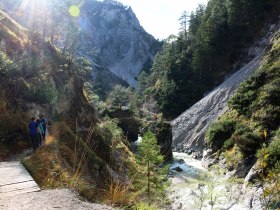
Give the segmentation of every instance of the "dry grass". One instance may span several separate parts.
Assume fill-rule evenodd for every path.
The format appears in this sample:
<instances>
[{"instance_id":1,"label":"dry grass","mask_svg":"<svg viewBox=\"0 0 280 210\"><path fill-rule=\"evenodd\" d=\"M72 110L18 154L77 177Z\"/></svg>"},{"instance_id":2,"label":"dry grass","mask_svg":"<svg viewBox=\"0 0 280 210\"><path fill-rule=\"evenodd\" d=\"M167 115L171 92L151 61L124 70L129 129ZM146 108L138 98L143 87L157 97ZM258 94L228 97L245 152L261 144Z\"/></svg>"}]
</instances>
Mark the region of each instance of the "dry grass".
<instances>
[{"instance_id":1,"label":"dry grass","mask_svg":"<svg viewBox=\"0 0 280 210\"><path fill-rule=\"evenodd\" d=\"M46 138L45 146L46 145L50 145L55 143L55 137L52 135L48 135Z\"/></svg>"},{"instance_id":2,"label":"dry grass","mask_svg":"<svg viewBox=\"0 0 280 210\"><path fill-rule=\"evenodd\" d=\"M76 135L66 122L60 122L52 125L51 134L46 139L45 145L37 150L36 154L23 161L41 188L56 188L65 187L74 189L80 193L83 196L92 201L102 201L105 203L121 206L130 205L133 201L133 193L131 193L131 183L127 182L122 178L128 175L120 176L118 174L122 169L122 164L118 163L113 167L106 166L108 163L95 153L95 149L97 145L104 149L103 145L104 143L100 136L98 136L98 132L93 125L88 129L80 132L75 132L79 135ZM121 145L113 141L115 143L111 145L115 155L117 154L129 162L128 158L132 156L127 150L126 146L122 144ZM123 163L125 166L123 171L127 171L128 164ZM109 153L113 151L108 151L108 156L112 157ZM116 177L114 179L109 177ZM115 160L111 162L115 163ZM101 147L98 143L102 145Z\"/></svg>"},{"instance_id":3,"label":"dry grass","mask_svg":"<svg viewBox=\"0 0 280 210\"><path fill-rule=\"evenodd\" d=\"M46 188L53 188L60 187L64 186L64 180L69 177L66 170L62 167L55 151L56 149L54 145L47 145L49 146L44 146L38 149L35 154L25 159L23 162L26 167L41 188L45 189Z\"/></svg>"},{"instance_id":4,"label":"dry grass","mask_svg":"<svg viewBox=\"0 0 280 210\"><path fill-rule=\"evenodd\" d=\"M95 185L86 168L83 167L87 165L84 161L88 161L87 155L79 155L75 154L73 146L74 140L73 132L65 122L61 122L53 125L51 131L50 130L51 135L47 136L45 145L41 147L37 150L35 154L25 159L23 162L26 167L29 171L33 177L42 189L55 188L68 188L73 189L80 193L88 199L92 200L96 199L97 195L95 188ZM76 170L73 170L75 156L77 156L77 163L83 158L82 162L80 164L77 164ZM64 138L63 140L60 138Z\"/></svg>"},{"instance_id":5,"label":"dry grass","mask_svg":"<svg viewBox=\"0 0 280 210\"><path fill-rule=\"evenodd\" d=\"M113 205L124 206L131 205L133 199L131 191L132 183L126 182L121 182L120 180L116 180L116 181L111 180L110 184L107 191L105 191L104 198L104 202L107 204Z\"/></svg>"}]
</instances>

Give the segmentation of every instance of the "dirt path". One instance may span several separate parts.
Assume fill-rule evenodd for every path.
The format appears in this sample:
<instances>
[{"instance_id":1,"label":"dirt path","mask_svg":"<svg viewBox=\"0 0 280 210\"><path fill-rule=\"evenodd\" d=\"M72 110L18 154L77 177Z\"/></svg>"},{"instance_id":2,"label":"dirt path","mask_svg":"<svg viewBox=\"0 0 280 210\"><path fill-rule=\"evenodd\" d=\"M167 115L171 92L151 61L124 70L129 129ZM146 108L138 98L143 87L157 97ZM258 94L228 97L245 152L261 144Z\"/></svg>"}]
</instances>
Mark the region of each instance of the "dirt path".
<instances>
[{"instance_id":1,"label":"dirt path","mask_svg":"<svg viewBox=\"0 0 280 210\"><path fill-rule=\"evenodd\" d=\"M83 198L79 196L77 192L67 189L56 189L54 190L43 190L39 192L32 192L21 194L16 195L12 194L4 197L0 197L0 210L51 210L55 209L64 210L111 210L116 209L109 206L91 203L82 200ZM19 161L23 158L28 156L32 154L32 149L28 149L19 154L13 155L8 158L8 161ZM48 135L45 144L48 145L54 141L54 137L52 135Z\"/></svg>"},{"instance_id":2,"label":"dirt path","mask_svg":"<svg viewBox=\"0 0 280 210\"><path fill-rule=\"evenodd\" d=\"M40 192L21 194L16 196L12 196L3 198L0 198L0 210L51 210L55 209L64 210L114 210L114 208L108 206L97 204L87 202L81 200L81 199L76 192L66 189L57 189L55 190L44 190Z\"/></svg>"}]
</instances>

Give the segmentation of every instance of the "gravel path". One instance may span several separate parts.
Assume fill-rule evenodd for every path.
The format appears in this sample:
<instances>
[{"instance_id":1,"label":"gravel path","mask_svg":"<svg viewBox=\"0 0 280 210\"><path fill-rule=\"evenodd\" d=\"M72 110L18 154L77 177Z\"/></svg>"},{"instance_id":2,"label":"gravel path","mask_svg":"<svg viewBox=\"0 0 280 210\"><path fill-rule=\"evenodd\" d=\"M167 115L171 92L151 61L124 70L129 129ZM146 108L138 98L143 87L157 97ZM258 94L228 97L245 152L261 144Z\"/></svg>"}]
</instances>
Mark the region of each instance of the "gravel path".
<instances>
[{"instance_id":1,"label":"gravel path","mask_svg":"<svg viewBox=\"0 0 280 210\"><path fill-rule=\"evenodd\" d=\"M38 192L23 194L7 197L0 197L0 210L59 210L114 210L114 208L108 206L97 204L86 202L81 200L81 199L77 193L67 189L58 189L54 190L45 190Z\"/></svg>"}]
</instances>

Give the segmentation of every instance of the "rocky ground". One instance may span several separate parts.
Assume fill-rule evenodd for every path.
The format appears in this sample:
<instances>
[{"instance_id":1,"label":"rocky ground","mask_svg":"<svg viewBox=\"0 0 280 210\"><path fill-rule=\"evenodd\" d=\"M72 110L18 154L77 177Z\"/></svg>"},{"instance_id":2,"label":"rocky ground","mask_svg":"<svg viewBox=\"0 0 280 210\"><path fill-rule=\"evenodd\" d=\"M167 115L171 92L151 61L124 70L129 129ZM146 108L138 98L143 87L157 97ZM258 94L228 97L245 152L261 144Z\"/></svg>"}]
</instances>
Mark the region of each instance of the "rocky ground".
<instances>
[{"instance_id":1,"label":"rocky ground","mask_svg":"<svg viewBox=\"0 0 280 210\"><path fill-rule=\"evenodd\" d=\"M76 192L66 189L57 189L55 190L42 190L44 191L16 195L8 197L0 197L0 210L51 210L55 209L64 210L112 210L116 208L103 205L91 203L82 200Z\"/></svg>"}]
</instances>

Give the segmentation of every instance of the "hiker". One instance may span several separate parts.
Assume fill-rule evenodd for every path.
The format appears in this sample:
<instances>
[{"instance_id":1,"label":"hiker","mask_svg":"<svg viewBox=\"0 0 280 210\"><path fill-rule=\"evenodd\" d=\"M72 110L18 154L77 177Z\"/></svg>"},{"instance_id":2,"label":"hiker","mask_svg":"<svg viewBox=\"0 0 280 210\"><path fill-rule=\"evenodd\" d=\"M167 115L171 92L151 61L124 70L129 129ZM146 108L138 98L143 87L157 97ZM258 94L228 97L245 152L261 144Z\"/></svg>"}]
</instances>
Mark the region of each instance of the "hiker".
<instances>
[{"instance_id":1,"label":"hiker","mask_svg":"<svg viewBox=\"0 0 280 210\"><path fill-rule=\"evenodd\" d=\"M48 123L48 121L46 117L45 118L45 114L42 114L40 117L40 121L42 125L44 131L43 134L43 139L45 142L46 138L46 131Z\"/></svg>"},{"instance_id":2,"label":"hiker","mask_svg":"<svg viewBox=\"0 0 280 210\"><path fill-rule=\"evenodd\" d=\"M35 152L38 146L38 137L37 126L36 121L34 117L32 117L28 127L29 127L29 131L32 143L33 151Z\"/></svg>"},{"instance_id":3,"label":"hiker","mask_svg":"<svg viewBox=\"0 0 280 210\"><path fill-rule=\"evenodd\" d=\"M44 140L43 135L44 137L43 133L44 135L44 130L41 122L40 119L37 119L36 123L37 125L37 130L39 138L39 145L42 145L42 143Z\"/></svg>"}]
</instances>

